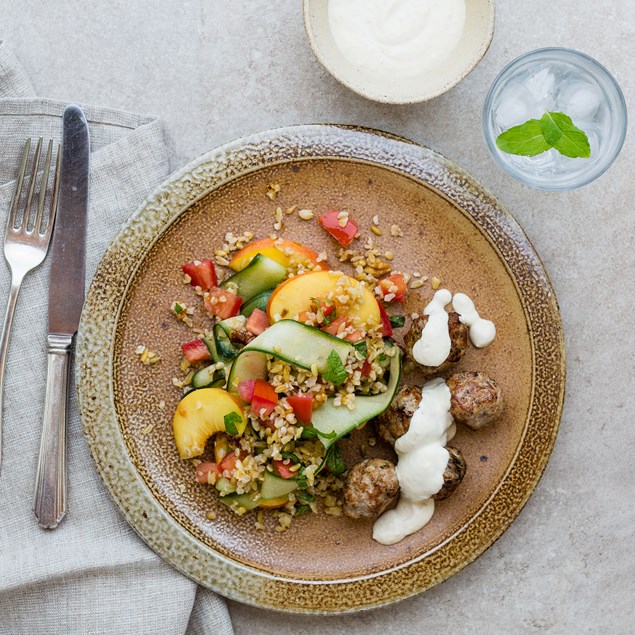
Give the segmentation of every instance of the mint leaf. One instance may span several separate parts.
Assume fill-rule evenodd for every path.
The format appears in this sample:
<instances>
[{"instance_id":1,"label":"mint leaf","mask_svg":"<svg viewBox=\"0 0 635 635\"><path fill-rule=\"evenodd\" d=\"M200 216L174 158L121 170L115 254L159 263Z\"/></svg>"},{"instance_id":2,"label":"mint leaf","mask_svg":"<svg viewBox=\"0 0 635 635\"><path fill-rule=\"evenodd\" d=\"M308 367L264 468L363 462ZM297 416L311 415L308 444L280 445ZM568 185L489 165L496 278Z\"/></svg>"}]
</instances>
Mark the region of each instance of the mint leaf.
<instances>
[{"instance_id":1,"label":"mint leaf","mask_svg":"<svg viewBox=\"0 0 635 635\"><path fill-rule=\"evenodd\" d=\"M337 475L341 474L346 471L347 467L345 462L340 456L339 446L334 445L329 448L326 457L326 463L329 470L332 474Z\"/></svg>"},{"instance_id":2,"label":"mint leaf","mask_svg":"<svg viewBox=\"0 0 635 635\"><path fill-rule=\"evenodd\" d=\"M298 491L297 494L297 498L301 500L303 500L310 503L316 501L316 500L315 496L305 491Z\"/></svg>"},{"instance_id":3,"label":"mint leaf","mask_svg":"<svg viewBox=\"0 0 635 635\"><path fill-rule=\"evenodd\" d=\"M322 432L311 426L303 427L301 439L310 439L317 438L318 436L329 440L337 438L337 433L334 431L327 433Z\"/></svg>"},{"instance_id":4,"label":"mint leaf","mask_svg":"<svg viewBox=\"0 0 635 635\"><path fill-rule=\"evenodd\" d=\"M309 511L310 510L310 506L305 504L306 505L300 505L295 508L295 511L294 516L299 516Z\"/></svg>"},{"instance_id":5,"label":"mint leaf","mask_svg":"<svg viewBox=\"0 0 635 635\"><path fill-rule=\"evenodd\" d=\"M499 135L496 140L497 147L502 151L511 154L526 156L535 156L550 149L551 145L545 138L542 129L541 120L531 119L520 125L512 127Z\"/></svg>"},{"instance_id":6,"label":"mint leaf","mask_svg":"<svg viewBox=\"0 0 635 635\"><path fill-rule=\"evenodd\" d=\"M327 369L321 373L323 378L337 386L341 385L346 381L348 374L339 356L335 350L332 350L327 359Z\"/></svg>"},{"instance_id":7,"label":"mint leaf","mask_svg":"<svg viewBox=\"0 0 635 635\"><path fill-rule=\"evenodd\" d=\"M358 353L365 358L368 356L368 346L366 341L365 340L361 340L353 344L353 346Z\"/></svg>"},{"instance_id":8,"label":"mint leaf","mask_svg":"<svg viewBox=\"0 0 635 635\"><path fill-rule=\"evenodd\" d=\"M238 413L234 412L230 412L224 416L224 423L226 432L231 435L236 436L238 435L237 423L242 423L242 417Z\"/></svg>"},{"instance_id":9,"label":"mint leaf","mask_svg":"<svg viewBox=\"0 0 635 635\"><path fill-rule=\"evenodd\" d=\"M540 121L542 134L547 142L554 148L563 155L572 158L590 158L591 150L588 138L585 132L574 125L571 118L567 115L561 112L546 112L542 117Z\"/></svg>"},{"instance_id":10,"label":"mint leaf","mask_svg":"<svg viewBox=\"0 0 635 635\"><path fill-rule=\"evenodd\" d=\"M283 459L287 459L291 460L294 464L300 463L300 459L294 454L290 452L281 452L281 457L282 455Z\"/></svg>"},{"instance_id":11,"label":"mint leaf","mask_svg":"<svg viewBox=\"0 0 635 635\"><path fill-rule=\"evenodd\" d=\"M390 323L393 328L400 328L404 326L405 324L405 316L399 315L393 315L389 317L389 319Z\"/></svg>"}]
</instances>

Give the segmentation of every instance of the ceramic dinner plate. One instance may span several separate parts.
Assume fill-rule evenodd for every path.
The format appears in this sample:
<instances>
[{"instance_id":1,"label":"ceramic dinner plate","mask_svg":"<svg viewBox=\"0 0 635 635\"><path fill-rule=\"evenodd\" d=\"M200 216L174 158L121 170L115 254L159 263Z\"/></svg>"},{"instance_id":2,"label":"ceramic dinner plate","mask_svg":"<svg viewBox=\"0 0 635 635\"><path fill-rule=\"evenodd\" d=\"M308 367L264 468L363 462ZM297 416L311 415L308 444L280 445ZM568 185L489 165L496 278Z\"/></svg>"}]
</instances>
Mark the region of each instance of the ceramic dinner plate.
<instances>
[{"instance_id":1,"label":"ceramic dinner plate","mask_svg":"<svg viewBox=\"0 0 635 635\"><path fill-rule=\"evenodd\" d=\"M86 301L79 333L77 375L84 430L98 471L127 521L152 549L192 579L232 599L267 608L297 612L347 612L379 606L413 595L437 584L473 561L501 535L521 510L543 473L556 436L564 397L565 371L562 328L556 300L545 269L521 229L500 203L454 163L420 145L376 131L309 124L266 132L230 143L203 155L169 178L136 211L108 249L96 273ZM193 291L182 282L181 263L210 256L223 242L224 233L250 231L260 238L274 233L275 209L295 206L320 212L346 208L360 225L361 243L371 236L377 248L394 252L394 270L429 276L425 285L411 292L404 313L420 312L433 293L430 280L437 276L449 290L466 292L475 299L480 313L495 322L499 333L492 347L469 350L457 370L484 370L500 383L506 405L502 419L492 427L475 432L460 426L452 445L461 449L469 467L464 481L451 497L439 504L428 526L390 547L372 541L372 522L320 514L303 514L282 534L274 530L276 520L265 515L266 531L256 529L253 513L238 517L218 502L212 487L195 483L193 465L178 458L172 434L172 415L181 393L171 382L179 374L180 346L192 333L169 312L173 299L187 301ZM337 261L334 241L317 224L292 214L284 217L282 235L328 253L332 267ZM343 442L345 456L351 463L361 456L391 456L391 450L374 440L372 424ZM159 354L162 361L152 367L141 364L135 350L140 343ZM265 196L268 184L281 185L275 201ZM374 215L378 215L380 236L370 232ZM390 236L392 224L399 226L404 236Z\"/></svg>"}]
</instances>

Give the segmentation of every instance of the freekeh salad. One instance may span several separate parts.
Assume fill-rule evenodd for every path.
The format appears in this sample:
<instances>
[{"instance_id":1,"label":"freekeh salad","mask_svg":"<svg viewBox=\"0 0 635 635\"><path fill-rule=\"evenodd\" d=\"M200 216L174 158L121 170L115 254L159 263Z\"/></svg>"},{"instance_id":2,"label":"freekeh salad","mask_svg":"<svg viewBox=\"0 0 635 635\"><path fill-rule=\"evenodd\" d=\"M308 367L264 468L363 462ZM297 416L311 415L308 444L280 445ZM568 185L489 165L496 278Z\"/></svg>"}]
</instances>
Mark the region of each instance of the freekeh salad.
<instances>
[{"instance_id":1,"label":"freekeh salad","mask_svg":"<svg viewBox=\"0 0 635 635\"><path fill-rule=\"evenodd\" d=\"M308 246L274 235L257 241L248 231L239 238L227 233L223 247L214 252L215 260L194 260L183 265L184 281L193 287L197 301L204 304L206 327L195 327L192 322L193 308L178 300L172 304L173 314L196 332L196 338L182 344L184 379L173 382L184 391L173 418L174 437L180 457L193 462L196 481L214 487L222 502L238 515L257 509L256 528L265 529L263 509L274 509L279 520L276 531L285 531L297 515L307 512L375 519L372 537L381 544L394 544L424 526L434 514L435 502L448 498L464 478L468 466L459 448L450 445L459 423L475 431L499 419L504 406L499 385L483 371L460 372L445 378L440 376L462 360L470 344L478 349L491 345L497 335L494 323L480 316L471 297L440 287L440 279L429 280L434 295L419 314L413 312L403 347L408 360L403 366L404 351L392 340L393 329L405 326L405 315L388 315L386 308L404 303L408 290L421 287L427 279L416 272L411 275L392 271L392 253L380 253L369 235L362 254L349 247L360 236L359 227L346 212L334 210L318 216L318 223L339 243L338 262L353 265L351 275L330 268L326 253L318 254ZM372 421L378 438L396 452L398 464L382 458L366 458L348 467L340 455L339 441ZM425 377L420 383L400 385L402 366ZM278 207L274 229L280 231L282 210ZM311 221L314 213L300 209L299 217ZM376 215L370 231L381 236ZM217 264L230 271L221 280ZM392 225L391 236L403 235L399 227Z\"/></svg>"},{"instance_id":2,"label":"freekeh salad","mask_svg":"<svg viewBox=\"0 0 635 635\"><path fill-rule=\"evenodd\" d=\"M404 316L389 317L383 304L403 302L407 289L407 276L391 272L389 263L370 250L371 266L360 266L358 257L355 277L330 269L326 256L301 243L273 236L255 241L248 232L239 238L227 233L224 249L215 257L183 264L184 281L191 285L209 320L203 329L195 327L190 318L194 308L179 300L172 303L173 314L195 330L196 338L182 344L184 380L174 382L185 392L173 417L174 438L180 457L194 462L196 480L214 487L223 503L240 515L254 509L281 509L279 530L289 525L292 517L307 512L317 512L319 498L326 513L341 516L343 480L347 467L340 455L338 441L390 407L401 376L402 352L391 340L393 328L404 325ZM319 216L319 224L340 243L339 260L356 259L355 253L346 249L358 234L358 226L345 212L333 211ZM220 265L232 272L221 280ZM227 256L232 247L237 250L229 261Z\"/></svg>"}]
</instances>

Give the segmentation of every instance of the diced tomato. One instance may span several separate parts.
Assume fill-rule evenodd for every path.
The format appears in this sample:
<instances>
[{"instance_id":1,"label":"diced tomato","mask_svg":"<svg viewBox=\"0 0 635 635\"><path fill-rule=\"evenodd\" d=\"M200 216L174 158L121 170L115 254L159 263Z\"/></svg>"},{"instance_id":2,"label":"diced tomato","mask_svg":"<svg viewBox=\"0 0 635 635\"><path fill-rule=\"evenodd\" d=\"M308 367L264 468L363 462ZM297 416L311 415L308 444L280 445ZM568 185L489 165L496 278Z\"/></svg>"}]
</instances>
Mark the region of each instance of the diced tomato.
<instances>
[{"instance_id":1,"label":"diced tomato","mask_svg":"<svg viewBox=\"0 0 635 635\"><path fill-rule=\"evenodd\" d=\"M260 418L265 418L269 416L273 411L276 405L276 403L260 397L254 396L251 402L252 411L256 413Z\"/></svg>"},{"instance_id":2,"label":"diced tomato","mask_svg":"<svg viewBox=\"0 0 635 635\"><path fill-rule=\"evenodd\" d=\"M270 325L267 313L256 307L248 319L245 327L247 331L257 336L266 330Z\"/></svg>"},{"instance_id":3,"label":"diced tomato","mask_svg":"<svg viewBox=\"0 0 635 635\"><path fill-rule=\"evenodd\" d=\"M265 418L269 416L275 407L278 401L278 395L269 383L261 379L256 379L255 381L252 399L251 401L252 411L258 414L261 418Z\"/></svg>"},{"instance_id":4,"label":"diced tomato","mask_svg":"<svg viewBox=\"0 0 635 635\"><path fill-rule=\"evenodd\" d=\"M358 233L358 226L355 222L348 218L344 227L340 226L340 218L338 218L340 212L336 209L318 216L318 220L323 227L339 242L342 247L347 247Z\"/></svg>"},{"instance_id":5,"label":"diced tomato","mask_svg":"<svg viewBox=\"0 0 635 635\"><path fill-rule=\"evenodd\" d=\"M380 313L381 323L381 327L382 333L384 337L388 337L392 336L393 331L391 323L388 315L383 306L381 302L378 302L379 309Z\"/></svg>"},{"instance_id":6,"label":"diced tomato","mask_svg":"<svg viewBox=\"0 0 635 635\"><path fill-rule=\"evenodd\" d=\"M255 399L256 397L275 403L276 404L278 400L278 395L271 384L262 379L256 379L254 387L253 396Z\"/></svg>"},{"instance_id":7,"label":"diced tomato","mask_svg":"<svg viewBox=\"0 0 635 635\"><path fill-rule=\"evenodd\" d=\"M281 478L286 479L292 478L296 476L296 473L290 470L290 468L293 464L287 459L287 464L282 460L273 460L272 462L274 469Z\"/></svg>"},{"instance_id":8,"label":"diced tomato","mask_svg":"<svg viewBox=\"0 0 635 635\"><path fill-rule=\"evenodd\" d=\"M197 482L202 483L209 483L208 476L210 474L215 474L216 476L220 476L221 470L220 472L219 467L216 463L210 462L203 462L196 466L196 478Z\"/></svg>"},{"instance_id":9,"label":"diced tomato","mask_svg":"<svg viewBox=\"0 0 635 635\"><path fill-rule=\"evenodd\" d=\"M242 460L247 455L243 452L240 452L238 457L234 451L230 451L225 457L218 466L218 469L221 475L225 471L233 472L236 467L236 462L240 459Z\"/></svg>"},{"instance_id":10,"label":"diced tomato","mask_svg":"<svg viewBox=\"0 0 635 635\"><path fill-rule=\"evenodd\" d=\"M287 397L287 401L291 407L299 423L303 425L311 425L313 402L313 396L306 394L296 395Z\"/></svg>"},{"instance_id":11,"label":"diced tomato","mask_svg":"<svg viewBox=\"0 0 635 635\"><path fill-rule=\"evenodd\" d=\"M226 319L238 315L242 302L242 298L230 292L214 286L209 291L204 300L206 310L211 314L217 316L222 319Z\"/></svg>"},{"instance_id":12,"label":"diced tomato","mask_svg":"<svg viewBox=\"0 0 635 635\"><path fill-rule=\"evenodd\" d=\"M324 317L330 316L335 310L335 305L333 301L322 298L315 298L311 303L311 311L317 312L320 311Z\"/></svg>"},{"instance_id":13,"label":"diced tomato","mask_svg":"<svg viewBox=\"0 0 635 635\"><path fill-rule=\"evenodd\" d=\"M361 331L357 330L353 331L353 332L346 335L345 340L354 343L362 340L363 338Z\"/></svg>"},{"instance_id":14,"label":"diced tomato","mask_svg":"<svg viewBox=\"0 0 635 635\"><path fill-rule=\"evenodd\" d=\"M343 324L345 329L348 324L349 320L348 316L340 316L342 317L337 317L332 320L329 325L322 326L323 331L332 335L337 336L338 333Z\"/></svg>"},{"instance_id":15,"label":"diced tomato","mask_svg":"<svg viewBox=\"0 0 635 635\"><path fill-rule=\"evenodd\" d=\"M381 290L384 301L389 302L394 301L399 302L403 302L407 291L407 286L403 274L397 273L386 277L379 281L379 286Z\"/></svg>"},{"instance_id":16,"label":"diced tomato","mask_svg":"<svg viewBox=\"0 0 635 635\"><path fill-rule=\"evenodd\" d=\"M245 380L239 382L237 388L238 394L240 398L249 403L252 401L254 394L254 387L257 380Z\"/></svg>"},{"instance_id":17,"label":"diced tomato","mask_svg":"<svg viewBox=\"0 0 635 635\"><path fill-rule=\"evenodd\" d=\"M205 343L201 339L190 341L181 345L182 350L187 360L191 363L193 363L205 360L211 360L212 357Z\"/></svg>"},{"instance_id":18,"label":"diced tomato","mask_svg":"<svg viewBox=\"0 0 635 635\"><path fill-rule=\"evenodd\" d=\"M195 260L182 265L182 271L190 277L192 286L199 286L203 291L207 291L218 284L217 276L215 270L214 264L212 260Z\"/></svg>"},{"instance_id":19,"label":"diced tomato","mask_svg":"<svg viewBox=\"0 0 635 635\"><path fill-rule=\"evenodd\" d=\"M367 360L365 360L362 366L361 371L362 376L367 376L371 373L372 367L371 363Z\"/></svg>"}]
</instances>

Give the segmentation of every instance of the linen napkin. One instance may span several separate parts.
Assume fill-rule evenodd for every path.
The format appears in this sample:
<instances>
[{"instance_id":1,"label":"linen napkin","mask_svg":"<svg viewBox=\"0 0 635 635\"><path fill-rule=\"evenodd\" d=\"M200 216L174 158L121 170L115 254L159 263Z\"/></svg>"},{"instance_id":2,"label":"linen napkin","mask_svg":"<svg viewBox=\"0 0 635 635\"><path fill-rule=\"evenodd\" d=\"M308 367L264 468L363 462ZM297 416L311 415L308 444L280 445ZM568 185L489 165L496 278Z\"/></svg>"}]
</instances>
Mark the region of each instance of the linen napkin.
<instances>
[{"instance_id":1,"label":"linen napkin","mask_svg":"<svg viewBox=\"0 0 635 635\"><path fill-rule=\"evenodd\" d=\"M4 635L73 634L232 634L232 627L224 600L208 590L199 588L153 553L125 523L100 480L83 439L74 390L72 385L68 435L68 463L69 485L68 514L56 530L39 529L32 511L33 487L42 420L46 369L46 339L48 284L48 262L26 277L18 302L6 369L3 431L4 443L0 485L0 633ZM87 255L87 274L90 279L107 245L129 215L170 170L159 119L102 108L83 106L90 128L92 150ZM0 42L0 231L4 231L18 163L26 137L61 138L61 115L66 104L37 97L23 69L4 43ZM0 309L8 296L10 277L8 267L0 262Z\"/></svg>"}]
</instances>

